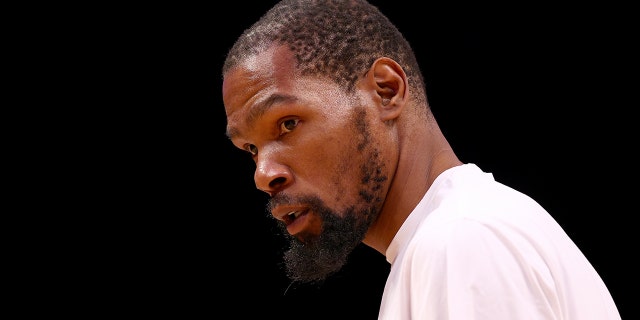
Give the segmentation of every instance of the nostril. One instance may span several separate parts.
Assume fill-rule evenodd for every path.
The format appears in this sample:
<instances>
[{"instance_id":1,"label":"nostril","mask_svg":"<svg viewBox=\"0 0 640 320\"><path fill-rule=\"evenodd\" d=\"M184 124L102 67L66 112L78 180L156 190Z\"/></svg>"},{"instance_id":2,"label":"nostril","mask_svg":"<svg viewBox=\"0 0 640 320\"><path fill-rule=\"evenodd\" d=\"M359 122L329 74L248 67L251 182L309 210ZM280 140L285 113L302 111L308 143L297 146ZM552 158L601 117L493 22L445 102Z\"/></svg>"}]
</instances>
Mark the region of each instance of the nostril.
<instances>
[{"instance_id":1,"label":"nostril","mask_svg":"<svg viewBox=\"0 0 640 320\"><path fill-rule=\"evenodd\" d=\"M269 187L272 189L277 189L283 185L285 184L286 180L284 177L279 177L274 179L269 183Z\"/></svg>"}]
</instances>

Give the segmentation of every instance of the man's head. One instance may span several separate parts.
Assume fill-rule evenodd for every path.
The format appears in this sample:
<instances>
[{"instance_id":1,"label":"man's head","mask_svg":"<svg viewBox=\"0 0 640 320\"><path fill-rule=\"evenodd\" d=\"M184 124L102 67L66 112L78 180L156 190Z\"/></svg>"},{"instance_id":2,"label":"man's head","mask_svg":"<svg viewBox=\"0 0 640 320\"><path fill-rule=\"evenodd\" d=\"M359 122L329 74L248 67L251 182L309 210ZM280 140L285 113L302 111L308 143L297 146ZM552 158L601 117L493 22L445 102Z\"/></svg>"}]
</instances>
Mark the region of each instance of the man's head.
<instances>
[{"instance_id":1,"label":"man's head","mask_svg":"<svg viewBox=\"0 0 640 320\"><path fill-rule=\"evenodd\" d=\"M350 252L361 242L377 219L386 198L399 160L401 131L408 132L397 123L406 123L407 115L401 116L411 97L413 105L424 106L417 114L424 115L426 107L423 82L411 48L396 28L374 7L363 1L293 1L285 0L276 5L255 24L243 33L230 51L223 68L223 96L227 117L227 133L234 145L250 154L256 163L255 180L257 187L270 195L269 209L274 217L282 222L292 241L291 247L285 255L289 276L296 281L321 281L344 265Z\"/></svg>"},{"instance_id":2,"label":"man's head","mask_svg":"<svg viewBox=\"0 0 640 320\"><path fill-rule=\"evenodd\" d=\"M328 77L348 90L353 90L355 83L370 67L378 57L388 57L398 62L408 76L414 99L421 99L424 95L424 84L422 75L411 46L393 23L374 6L363 0L285 0L279 2L251 27L245 30L229 51L223 67L223 74L240 62L276 43L287 46L294 54L297 67L302 75L319 75Z\"/></svg>"}]
</instances>

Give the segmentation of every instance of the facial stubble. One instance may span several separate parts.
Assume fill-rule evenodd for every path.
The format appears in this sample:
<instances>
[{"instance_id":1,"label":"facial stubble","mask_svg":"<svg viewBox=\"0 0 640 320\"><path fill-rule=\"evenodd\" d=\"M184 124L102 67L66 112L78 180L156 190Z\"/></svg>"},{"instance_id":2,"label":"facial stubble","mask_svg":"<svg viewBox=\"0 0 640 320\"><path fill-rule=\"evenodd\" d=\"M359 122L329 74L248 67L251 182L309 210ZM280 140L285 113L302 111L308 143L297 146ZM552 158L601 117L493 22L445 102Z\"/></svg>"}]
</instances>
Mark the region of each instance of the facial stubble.
<instances>
[{"instance_id":1,"label":"facial stubble","mask_svg":"<svg viewBox=\"0 0 640 320\"><path fill-rule=\"evenodd\" d=\"M379 152L369 140L370 136L366 123L366 111L361 108L354 115L354 124L358 133L359 139L357 147L366 160L360 168L360 175L361 187L359 191L359 202L344 209L340 212L329 208L319 197L311 195L300 197L283 199L277 196L271 200L270 205L276 202L293 202L306 205L311 213L319 216L322 222L322 230L319 235L304 234L298 235L302 240L290 235L283 224L279 224L283 233L290 241L290 246L284 253L283 259L288 277L294 282L309 283L321 282L337 272L348 262L349 255L363 240L367 231L378 215L382 201L381 191L383 182L387 180Z\"/></svg>"}]
</instances>

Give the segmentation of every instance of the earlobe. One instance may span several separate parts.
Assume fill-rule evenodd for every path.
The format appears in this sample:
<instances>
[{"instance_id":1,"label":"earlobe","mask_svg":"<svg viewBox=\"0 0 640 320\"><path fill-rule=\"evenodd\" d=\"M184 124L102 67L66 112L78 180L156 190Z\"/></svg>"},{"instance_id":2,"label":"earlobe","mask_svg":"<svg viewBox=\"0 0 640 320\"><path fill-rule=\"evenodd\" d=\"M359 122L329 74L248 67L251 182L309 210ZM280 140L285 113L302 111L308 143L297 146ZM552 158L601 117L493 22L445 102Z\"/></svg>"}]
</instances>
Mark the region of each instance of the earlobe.
<instances>
[{"instance_id":1,"label":"earlobe","mask_svg":"<svg viewBox=\"0 0 640 320\"><path fill-rule=\"evenodd\" d=\"M408 97L408 86L406 74L400 65L392 59L385 57L375 60L371 67L372 83L375 88L376 98L379 104L381 120L385 121L393 119L399 116L405 104Z\"/></svg>"}]
</instances>

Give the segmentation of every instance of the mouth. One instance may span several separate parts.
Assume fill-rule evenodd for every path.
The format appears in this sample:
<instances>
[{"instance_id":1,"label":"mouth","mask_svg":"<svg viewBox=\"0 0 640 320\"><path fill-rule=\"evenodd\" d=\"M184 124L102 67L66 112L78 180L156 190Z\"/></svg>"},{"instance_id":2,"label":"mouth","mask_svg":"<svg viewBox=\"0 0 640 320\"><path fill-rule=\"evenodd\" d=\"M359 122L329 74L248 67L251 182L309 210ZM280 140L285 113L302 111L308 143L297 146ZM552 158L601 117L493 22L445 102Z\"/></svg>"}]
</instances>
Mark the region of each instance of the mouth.
<instances>
[{"instance_id":1,"label":"mouth","mask_svg":"<svg viewBox=\"0 0 640 320\"><path fill-rule=\"evenodd\" d=\"M292 235L294 235L300 232L309 227L308 224L308 217L309 209L297 209L295 210L290 210L283 214L279 215L274 215L277 219L283 222L286 226L287 232Z\"/></svg>"},{"instance_id":2,"label":"mouth","mask_svg":"<svg viewBox=\"0 0 640 320\"><path fill-rule=\"evenodd\" d=\"M292 223L299 217L305 213L306 213L306 210L302 210L304 211L291 211L287 213L282 217L282 221L287 225L291 224Z\"/></svg>"}]
</instances>

